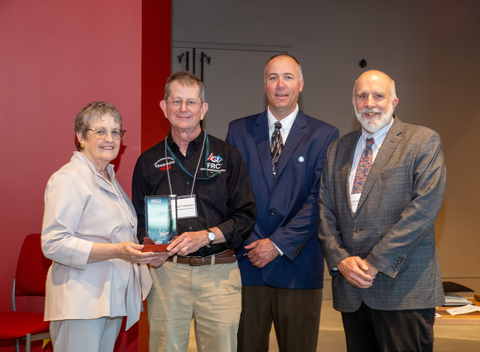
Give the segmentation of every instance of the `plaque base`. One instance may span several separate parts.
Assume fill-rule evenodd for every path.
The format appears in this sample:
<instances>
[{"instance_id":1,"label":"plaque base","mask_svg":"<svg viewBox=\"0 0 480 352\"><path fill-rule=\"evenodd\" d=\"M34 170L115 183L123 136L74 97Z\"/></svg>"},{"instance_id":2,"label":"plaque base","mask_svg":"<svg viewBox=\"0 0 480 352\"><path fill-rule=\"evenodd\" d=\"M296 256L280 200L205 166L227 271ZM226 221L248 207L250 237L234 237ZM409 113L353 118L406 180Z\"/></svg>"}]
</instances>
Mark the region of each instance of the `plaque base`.
<instances>
[{"instance_id":1,"label":"plaque base","mask_svg":"<svg viewBox=\"0 0 480 352\"><path fill-rule=\"evenodd\" d=\"M145 237L144 240L144 247L142 250L142 252L167 252L167 250L168 244L164 244L156 245L151 238L147 237Z\"/></svg>"}]
</instances>

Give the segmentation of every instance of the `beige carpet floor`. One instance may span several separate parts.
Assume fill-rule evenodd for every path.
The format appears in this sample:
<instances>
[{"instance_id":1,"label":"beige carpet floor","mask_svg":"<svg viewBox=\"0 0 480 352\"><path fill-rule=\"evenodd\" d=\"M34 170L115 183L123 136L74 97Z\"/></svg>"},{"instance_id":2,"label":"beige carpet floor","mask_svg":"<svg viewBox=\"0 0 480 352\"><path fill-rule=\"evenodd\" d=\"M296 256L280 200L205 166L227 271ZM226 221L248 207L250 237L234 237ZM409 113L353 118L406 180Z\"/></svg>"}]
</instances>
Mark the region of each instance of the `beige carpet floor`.
<instances>
[{"instance_id":1,"label":"beige carpet floor","mask_svg":"<svg viewBox=\"0 0 480 352\"><path fill-rule=\"evenodd\" d=\"M480 352L480 325L440 325L438 324L434 326L435 332L435 339L434 352ZM318 352L346 352L346 345L340 313L333 309L331 300L324 300L322 306L322 310L318 344L317 349ZM274 330L272 327L269 352L279 352ZM188 352L197 352L195 338L192 322L192 327ZM291 352L301 352L301 348L297 351Z\"/></svg>"}]
</instances>

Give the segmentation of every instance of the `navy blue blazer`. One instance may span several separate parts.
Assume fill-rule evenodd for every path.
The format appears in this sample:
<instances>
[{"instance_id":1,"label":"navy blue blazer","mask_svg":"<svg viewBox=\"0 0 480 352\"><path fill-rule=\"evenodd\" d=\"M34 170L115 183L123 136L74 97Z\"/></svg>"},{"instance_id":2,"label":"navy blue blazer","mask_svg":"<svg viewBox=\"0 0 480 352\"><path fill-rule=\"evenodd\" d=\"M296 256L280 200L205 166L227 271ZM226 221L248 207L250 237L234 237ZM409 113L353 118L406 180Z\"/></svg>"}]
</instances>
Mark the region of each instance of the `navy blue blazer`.
<instances>
[{"instance_id":1,"label":"navy blue blazer","mask_svg":"<svg viewBox=\"0 0 480 352\"><path fill-rule=\"evenodd\" d=\"M286 141L277 167L277 176L273 178L267 110L262 113L243 118L230 122L226 142L236 147L240 151L249 170L257 204L257 222L252 234L237 252L243 285L266 285L279 288L302 289L312 289L323 288L324 260L317 235L318 221L318 212L317 201L320 178L329 145L340 136L336 127L306 115L299 110ZM245 255L248 251L243 246L263 238L270 238L285 254L278 257L261 269L254 267Z\"/></svg>"}]
</instances>

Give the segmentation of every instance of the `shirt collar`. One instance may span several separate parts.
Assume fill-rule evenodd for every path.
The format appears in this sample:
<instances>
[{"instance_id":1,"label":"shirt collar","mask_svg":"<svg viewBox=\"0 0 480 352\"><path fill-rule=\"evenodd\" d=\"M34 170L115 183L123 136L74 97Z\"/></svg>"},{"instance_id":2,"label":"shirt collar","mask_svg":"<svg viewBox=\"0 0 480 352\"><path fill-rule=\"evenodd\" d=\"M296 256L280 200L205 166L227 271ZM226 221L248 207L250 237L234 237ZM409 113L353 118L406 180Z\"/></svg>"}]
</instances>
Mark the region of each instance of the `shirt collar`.
<instances>
[{"instance_id":1,"label":"shirt collar","mask_svg":"<svg viewBox=\"0 0 480 352\"><path fill-rule=\"evenodd\" d=\"M280 121L279 121L275 118L271 112L269 106L267 110L268 120L269 131L270 130L274 129L274 124L277 122L281 122L283 131L289 131L291 128L294 122L299 110L298 103L295 110L290 114L285 117Z\"/></svg>"},{"instance_id":2,"label":"shirt collar","mask_svg":"<svg viewBox=\"0 0 480 352\"><path fill-rule=\"evenodd\" d=\"M389 123L381 129L373 134L368 133L363 127L362 130L362 136L364 140L365 141L370 138L374 137L374 143L378 146L380 146L383 142L388 132L394 121L395 117L394 115L393 117L390 123Z\"/></svg>"},{"instance_id":3,"label":"shirt collar","mask_svg":"<svg viewBox=\"0 0 480 352\"><path fill-rule=\"evenodd\" d=\"M205 130L202 129L200 134L193 140L189 142L189 147L188 145L187 151L193 146L194 150L197 151L201 149L204 141ZM179 147L174 140L172 135L170 131L167 140L168 145L172 148L172 150L181 154L180 151Z\"/></svg>"},{"instance_id":4,"label":"shirt collar","mask_svg":"<svg viewBox=\"0 0 480 352\"><path fill-rule=\"evenodd\" d=\"M74 155L73 155L72 159L74 158L87 164L88 164L94 174L95 174L97 178L97 182L98 184L98 179L104 180L103 176L98 172L96 168L86 155L80 152L76 151L74 151ZM106 171L108 174L110 179L110 183L114 183L115 182L115 178L114 165L109 163L106 167Z\"/></svg>"}]
</instances>

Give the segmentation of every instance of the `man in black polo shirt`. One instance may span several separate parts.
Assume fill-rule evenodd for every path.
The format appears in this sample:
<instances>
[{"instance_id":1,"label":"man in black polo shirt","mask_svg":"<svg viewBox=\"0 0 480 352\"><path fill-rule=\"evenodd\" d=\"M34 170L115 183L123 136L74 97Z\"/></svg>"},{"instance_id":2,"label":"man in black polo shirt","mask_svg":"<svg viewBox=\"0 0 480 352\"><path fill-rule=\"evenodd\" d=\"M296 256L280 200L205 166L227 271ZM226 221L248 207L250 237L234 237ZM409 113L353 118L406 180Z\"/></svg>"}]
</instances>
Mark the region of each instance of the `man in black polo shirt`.
<instances>
[{"instance_id":1,"label":"man in black polo shirt","mask_svg":"<svg viewBox=\"0 0 480 352\"><path fill-rule=\"evenodd\" d=\"M148 297L148 310L150 329L150 351L187 351L191 321L195 318L195 328L198 350L213 352L236 351L236 339L241 308L241 279L234 252L250 234L255 224L256 216L255 199L248 171L238 150L226 143L206 133L199 125L208 110L203 84L197 77L187 72L177 72L167 80L164 99L159 103L171 126L171 131L167 138L142 154L138 159L133 176L132 195L138 218L139 236L141 242L145 234L145 195L180 195L196 211L180 216L177 222L178 236L168 247L168 260L166 255L151 268L154 285Z\"/></svg>"}]
</instances>

